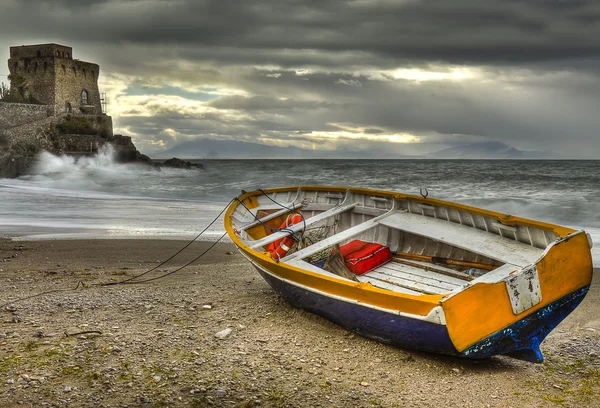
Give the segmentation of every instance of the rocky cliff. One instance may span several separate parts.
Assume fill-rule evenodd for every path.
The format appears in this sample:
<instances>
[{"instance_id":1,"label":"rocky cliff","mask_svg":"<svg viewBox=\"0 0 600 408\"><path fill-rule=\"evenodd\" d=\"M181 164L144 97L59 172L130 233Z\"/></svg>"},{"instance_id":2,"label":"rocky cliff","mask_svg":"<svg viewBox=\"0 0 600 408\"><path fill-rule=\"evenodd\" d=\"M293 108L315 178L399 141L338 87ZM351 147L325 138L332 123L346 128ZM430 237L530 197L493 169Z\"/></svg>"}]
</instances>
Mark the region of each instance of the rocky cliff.
<instances>
[{"instance_id":1,"label":"rocky cliff","mask_svg":"<svg viewBox=\"0 0 600 408\"><path fill-rule=\"evenodd\" d=\"M22 119L14 126L16 122L8 120L10 111L20 109L16 104L0 104L0 120L3 112L7 119L0 121L0 178L12 178L25 174L35 161L35 158L40 151L45 150L56 155L69 154L77 156L92 155L100 148L107 144L112 144L117 153L117 159L121 162L138 162L153 165L151 159L138 151L132 141L131 137L113 134L111 117L106 115L80 115L74 116L65 114L43 118L32 116L32 120L28 122Z\"/></svg>"}]
</instances>

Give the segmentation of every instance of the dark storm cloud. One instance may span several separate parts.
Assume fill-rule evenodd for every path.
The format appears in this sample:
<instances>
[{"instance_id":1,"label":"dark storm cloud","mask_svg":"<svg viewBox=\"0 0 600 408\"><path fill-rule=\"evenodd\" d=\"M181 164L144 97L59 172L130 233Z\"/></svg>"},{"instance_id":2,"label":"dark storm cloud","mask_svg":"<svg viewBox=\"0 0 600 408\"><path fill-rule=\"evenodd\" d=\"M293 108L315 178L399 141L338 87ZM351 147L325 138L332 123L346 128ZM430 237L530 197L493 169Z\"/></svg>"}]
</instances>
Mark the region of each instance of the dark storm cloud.
<instances>
[{"instance_id":1,"label":"dark storm cloud","mask_svg":"<svg viewBox=\"0 0 600 408\"><path fill-rule=\"evenodd\" d=\"M109 89L116 127L136 135L136 143L172 144L200 137L254 141L313 143L318 146L349 145L354 148L406 149L385 140L386 135L408 133L422 137L419 144L428 148L473 140L500 140L525 149L565 151L571 156L600 154L596 115L600 98L600 2L577 0L353 0L259 0L255 1L197 0L82 1L78 0L3 0L0 4L0 58L10 45L40 42L56 42L74 46L74 57L101 63L104 85ZM394 76L395 70L415 68L441 74L451 72L454 66L470 68L475 74L464 80L422 80ZM134 97L130 84L160 89L166 86L182 90L167 96L149 92L148 98ZM207 88L215 88L214 100L204 103L184 96L196 92L205 96ZM344 139L342 133L363 132L365 140ZM337 140L314 136L313 132L334 132Z\"/></svg>"},{"instance_id":2,"label":"dark storm cloud","mask_svg":"<svg viewBox=\"0 0 600 408\"><path fill-rule=\"evenodd\" d=\"M246 53L250 50L260 50L276 61L278 55L285 61L285 50L318 50L324 52L364 52L376 58L410 61L441 61L482 64L495 63L505 64L511 61L544 61L597 56L600 50L600 3L595 1L561 0L498 1L494 0L452 0L406 1L370 0L349 1L333 0L306 1L300 0L263 0L246 2L235 0L123 1L32 1L18 2L9 0L2 8L4 16L3 29L7 33L20 29L24 15L29 15L28 31L32 35L45 35L49 32L64 38L77 38L81 41L121 43L193 45L199 47L221 47L239 49L242 62L248 62L261 54ZM315 54L315 62L326 56ZM227 58L226 51L220 56Z\"/></svg>"}]
</instances>

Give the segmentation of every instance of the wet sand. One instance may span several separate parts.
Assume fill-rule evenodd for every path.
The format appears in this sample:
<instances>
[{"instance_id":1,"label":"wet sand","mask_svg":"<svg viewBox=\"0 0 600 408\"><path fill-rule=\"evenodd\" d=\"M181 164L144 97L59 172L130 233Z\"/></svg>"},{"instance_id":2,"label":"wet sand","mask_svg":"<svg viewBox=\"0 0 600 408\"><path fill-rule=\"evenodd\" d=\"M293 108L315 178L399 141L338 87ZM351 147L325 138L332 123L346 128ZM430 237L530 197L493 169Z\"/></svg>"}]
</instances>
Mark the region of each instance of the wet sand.
<instances>
[{"instance_id":1,"label":"wet sand","mask_svg":"<svg viewBox=\"0 0 600 408\"><path fill-rule=\"evenodd\" d=\"M600 279L597 272L587 299L541 345L547 362L535 365L501 356L478 362L396 348L356 336L324 319L291 307L275 294L231 244L219 244L199 262L167 278L141 285L80 288L75 291L54 293L20 302L0 311L0 406L151 406L302 407L308 406L365 407L548 407L557 406L600 407ZM0 240L0 304L41 292L75 287L79 281L90 283L122 280L153 267L182 247L186 242L167 240L90 240L18 241ZM196 243L181 256L148 276L165 273L193 258L212 243ZM215 334L229 328L232 332L221 340Z\"/></svg>"}]
</instances>

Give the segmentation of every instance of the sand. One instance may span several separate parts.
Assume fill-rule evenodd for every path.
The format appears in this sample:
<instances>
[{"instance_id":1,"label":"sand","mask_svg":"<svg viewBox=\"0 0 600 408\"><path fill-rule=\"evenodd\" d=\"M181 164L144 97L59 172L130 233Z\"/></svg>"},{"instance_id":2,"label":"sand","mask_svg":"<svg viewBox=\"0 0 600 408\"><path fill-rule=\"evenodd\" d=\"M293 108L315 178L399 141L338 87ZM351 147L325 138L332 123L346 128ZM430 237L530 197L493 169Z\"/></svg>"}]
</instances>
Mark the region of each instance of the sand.
<instances>
[{"instance_id":1,"label":"sand","mask_svg":"<svg viewBox=\"0 0 600 408\"><path fill-rule=\"evenodd\" d=\"M197 263L167 278L142 285L81 288L75 291L54 293L24 301L0 310L0 406L146 406L303 407L307 406L366 407L503 407L600 406L600 285L598 274L586 299L541 345L547 362L535 365L501 356L478 362L396 348L357 336L317 316L291 307L276 295L232 245L219 244ZM166 259L186 243L178 241L142 240L111 240L17 241L0 240L0 303L45 291L72 288L80 281L87 283L122 280L155 266L159 260ZM182 257L158 269L159 274L191 259L211 243L197 243ZM214 335L228 329L232 331L221 340Z\"/></svg>"}]
</instances>

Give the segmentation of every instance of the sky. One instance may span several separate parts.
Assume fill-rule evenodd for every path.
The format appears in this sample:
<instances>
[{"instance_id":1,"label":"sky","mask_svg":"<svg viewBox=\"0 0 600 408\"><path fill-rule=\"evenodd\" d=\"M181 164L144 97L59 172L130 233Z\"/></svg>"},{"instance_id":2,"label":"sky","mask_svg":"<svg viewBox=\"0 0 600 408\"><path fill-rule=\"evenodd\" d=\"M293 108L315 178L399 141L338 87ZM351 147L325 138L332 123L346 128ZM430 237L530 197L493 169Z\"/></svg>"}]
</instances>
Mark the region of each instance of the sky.
<instances>
[{"instance_id":1,"label":"sky","mask_svg":"<svg viewBox=\"0 0 600 408\"><path fill-rule=\"evenodd\" d=\"M551 152L561 157L600 158L600 3L596 0L262 0L242 1L220 0L0 0L0 60L7 61L9 46L53 42L73 47L74 58L101 64L100 90L107 93L108 112L113 118L116 133L131 135L140 151L151 155L197 139L231 140L325 151L383 152L401 155L419 155L466 143L497 141L525 150ZM6 81L7 64L0 64L0 81Z\"/></svg>"}]
</instances>

